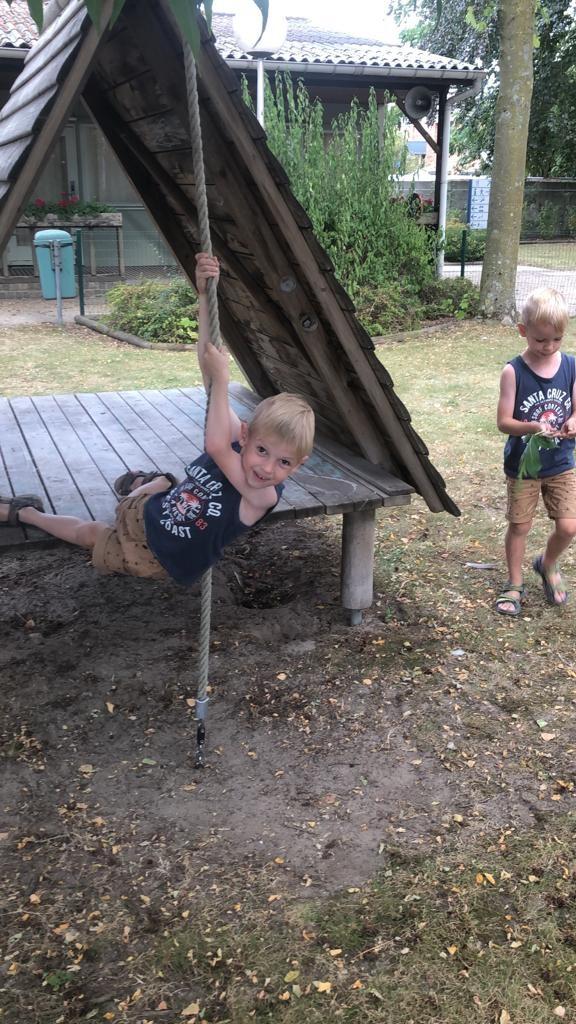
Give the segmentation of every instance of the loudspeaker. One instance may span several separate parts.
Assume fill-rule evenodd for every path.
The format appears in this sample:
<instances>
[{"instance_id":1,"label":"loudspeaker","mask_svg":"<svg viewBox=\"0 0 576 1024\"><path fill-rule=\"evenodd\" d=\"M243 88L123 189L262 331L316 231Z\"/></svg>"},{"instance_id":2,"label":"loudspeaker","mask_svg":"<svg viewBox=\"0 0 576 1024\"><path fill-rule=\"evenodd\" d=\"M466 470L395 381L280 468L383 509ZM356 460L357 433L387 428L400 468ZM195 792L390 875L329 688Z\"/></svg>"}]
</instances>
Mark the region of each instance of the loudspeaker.
<instances>
[{"instance_id":1,"label":"loudspeaker","mask_svg":"<svg viewBox=\"0 0 576 1024\"><path fill-rule=\"evenodd\" d=\"M433 104L434 97L431 91L423 86L416 86L409 90L404 100L404 104L407 114L413 119L418 120L429 114Z\"/></svg>"}]
</instances>

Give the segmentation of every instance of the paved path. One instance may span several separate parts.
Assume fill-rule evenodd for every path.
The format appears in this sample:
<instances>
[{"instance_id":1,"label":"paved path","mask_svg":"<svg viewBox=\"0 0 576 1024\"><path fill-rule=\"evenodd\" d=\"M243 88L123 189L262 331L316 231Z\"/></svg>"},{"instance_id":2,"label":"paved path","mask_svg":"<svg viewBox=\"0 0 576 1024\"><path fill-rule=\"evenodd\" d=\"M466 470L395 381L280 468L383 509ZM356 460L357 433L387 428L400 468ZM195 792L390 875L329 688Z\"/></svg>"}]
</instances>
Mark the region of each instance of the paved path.
<instances>
[{"instance_id":1,"label":"paved path","mask_svg":"<svg viewBox=\"0 0 576 1024\"><path fill-rule=\"evenodd\" d=\"M526 298L535 288L549 286L562 292L566 299L568 305L570 316L576 316L576 270L546 269L539 267L519 265L517 270L516 291L516 300L518 307L521 307ZM482 270L482 263L466 265L466 277L479 286ZM445 264L444 271L444 277L455 277L460 276L460 267L456 264Z\"/></svg>"},{"instance_id":2,"label":"paved path","mask_svg":"<svg viewBox=\"0 0 576 1024\"><path fill-rule=\"evenodd\" d=\"M48 323L52 325L56 323L56 305L55 301L39 299L11 299L0 299L0 326L35 324ZM65 323L72 323L75 315L79 313L78 299L63 300L63 318ZM89 315L105 310L104 298L90 299Z\"/></svg>"}]
</instances>

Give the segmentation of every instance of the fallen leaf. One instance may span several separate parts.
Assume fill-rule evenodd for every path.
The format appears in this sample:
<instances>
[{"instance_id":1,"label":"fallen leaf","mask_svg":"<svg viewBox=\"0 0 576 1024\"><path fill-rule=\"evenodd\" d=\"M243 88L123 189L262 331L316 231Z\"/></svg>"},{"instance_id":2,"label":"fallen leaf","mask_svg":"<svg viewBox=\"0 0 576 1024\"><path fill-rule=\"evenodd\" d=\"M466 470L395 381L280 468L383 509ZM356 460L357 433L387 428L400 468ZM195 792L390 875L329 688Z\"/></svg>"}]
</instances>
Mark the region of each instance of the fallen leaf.
<instances>
[{"instance_id":1,"label":"fallen leaf","mask_svg":"<svg viewBox=\"0 0 576 1024\"><path fill-rule=\"evenodd\" d=\"M452 956L456 953L458 949L457 945L451 945L447 947L447 949L448 953Z\"/></svg>"},{"instance_id":2,"label":"fallen leaf","mask_svg":"<svg viewBox=\"0 0 576 1024\"><path fill-rule=\"evenodd\" d=\"M332 983L328 981L324 982L325 981L313 981L313 984L317 991L321 993L330 993L332 988Z\"/></svg>"},{"instance_id":3,"label":"fallen leaf","mask_svg":"<svg viewBox=\"0 0 576 1024\"><path fill-rule=\"evenodd\" d=\"M503 1009L500 1015L499 1024L511 1024L511 1018L509 1012L505 1009Z\"/></svg>"},{"instance_id":4,"label":"fallen leaf","mask_svg":"<svg viewBox=\"0 0 576 1024\"><path fill-rule=\"evenodd\" d=\"M200 1004L196 1002L190 1004L182 1010L180 1015L183 1017L187 1017L199 1014L200 1010Z\"/></svg>"},{"instance_id":5,"label":"fallen leaf","mask_svg":"<svg viewBox=\"0 0 576 1024\"><path fill-rule=\"evenodd\" d=\"M291 993L288 991L284 991L283 993L279 994L278 999L281 1001L289 1001L291 997Z\"/></svg>"},{"instance_id":6,"label":"fallen leaf","mask_svg":"<svg viewBox=\"0 0 576 1024\"><path fill-rule=\"evenodd\" d=\"M555 739L556 738L556 734L555 733L541 732L541 737L544 742L549 742Z\"/></svg>"},{"instance_id":7,"label":"fallen leaf","mask_svg":"<svg viewBox=\"0 0 576 1024\"><path fill-rule=\"evenodd\" d=\"M565 1008L561 1005L559 1005L554 1008L553 1012L557 1017L562 1018L565 1016L566 1012Z\"/></svg>"},{"instance_id":8,"label":"fallen leaf","mask_svg":"<svg viewBox=\"0 0 576 1024\"><path fill-rule=\"evenodd\" d=\"M115 705L114 704L110 702L106 702L106 707L109 713L112 715L115 709Z\"/></svg>"},{"instance_id":9,"label":"fallen leaf","mask_svg":"<svg viewBox=\"0 0 576 1024\"><path fill-rule=\"evenodd\" d=\"M287 984L288 983L296 981L299 976L300 972L297 970L293 970L286 973L284 980Z\"/></svg>"},{"instance_id":10,"label":"fallen leaf","mask_svg":"<svg viewBox=\"0 0 576 1024\"><path fill-rule=\"evenodd\" d=\"M338 956L342 954L342 949L340 948L334 948L329 950L330 955L334 957Z\"/></svg>"}]
</instances>

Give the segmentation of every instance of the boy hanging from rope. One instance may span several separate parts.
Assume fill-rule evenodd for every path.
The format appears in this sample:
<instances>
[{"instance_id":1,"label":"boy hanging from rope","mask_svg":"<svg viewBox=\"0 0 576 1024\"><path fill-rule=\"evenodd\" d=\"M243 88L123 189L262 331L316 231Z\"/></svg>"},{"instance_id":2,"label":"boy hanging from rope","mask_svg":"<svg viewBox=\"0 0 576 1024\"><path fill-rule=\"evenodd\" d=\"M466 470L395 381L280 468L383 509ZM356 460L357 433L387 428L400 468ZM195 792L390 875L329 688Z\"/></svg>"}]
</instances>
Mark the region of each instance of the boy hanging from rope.
<instances>
[{"instance_id":1,"label":"boy hanging from rope","mask_svg":"<svg viewBox=\"0 0 576 1024\"><path fill-rule=\"evenodd\" d=\"M115 481L115 490L119 498L114 525L44 512L41 499L33 495L0 498L0 523L32 525L55 537L90 550L96 570L191 584L220 558L223 548L264 518L278 503L284 481L306 461L313 447L314 413L300 396L283 393L262 401L249 424L242 422L230 407L228 395L229 370L227 354L213 346L209 336L208 279L219 280L218 259L201 252L197 257L196 279L199 296L198 358L205 385L211 384L204 453L186 467L186 479L179 485L170 473L129 471Z\"/></svg>"}]
</instances>

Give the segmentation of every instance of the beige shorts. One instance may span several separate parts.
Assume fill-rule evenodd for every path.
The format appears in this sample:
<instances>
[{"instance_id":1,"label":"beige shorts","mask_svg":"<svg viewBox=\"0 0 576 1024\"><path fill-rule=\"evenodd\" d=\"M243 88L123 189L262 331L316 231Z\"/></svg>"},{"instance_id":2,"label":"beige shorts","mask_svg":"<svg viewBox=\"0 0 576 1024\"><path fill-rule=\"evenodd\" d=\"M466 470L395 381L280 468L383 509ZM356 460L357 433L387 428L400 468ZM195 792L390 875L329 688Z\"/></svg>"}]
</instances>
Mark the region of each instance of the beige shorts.
<instances>
[{"instance_id":1,"label":"beige shorts","mask_svg":"<svg viewBox=\"0 0 576 1024\"><path fill-rule=\"evenodd\" d=\"M93 549L92 556L93 566L100 572L108 574L118 573L160 580L169 580L169 575L147 547L144 520L144 507L151 494L143 493L135 496L128 495L120 500L117 507L115 526L106 528L99 537Z\"/></svg>"},{"instance_id":2,"label":"beige shorts","mask_svg":"<svg viewBox=\"0 0 576 1024\"><path fill-rule=\"evenodd\" d=\"M507 508L506 517L509 522L517 524L531 522L536 511L540 493L550 519L576 519L576 469L571 469L560 474L536 480L507 478Z\"/></svg>"}]
</instances>

